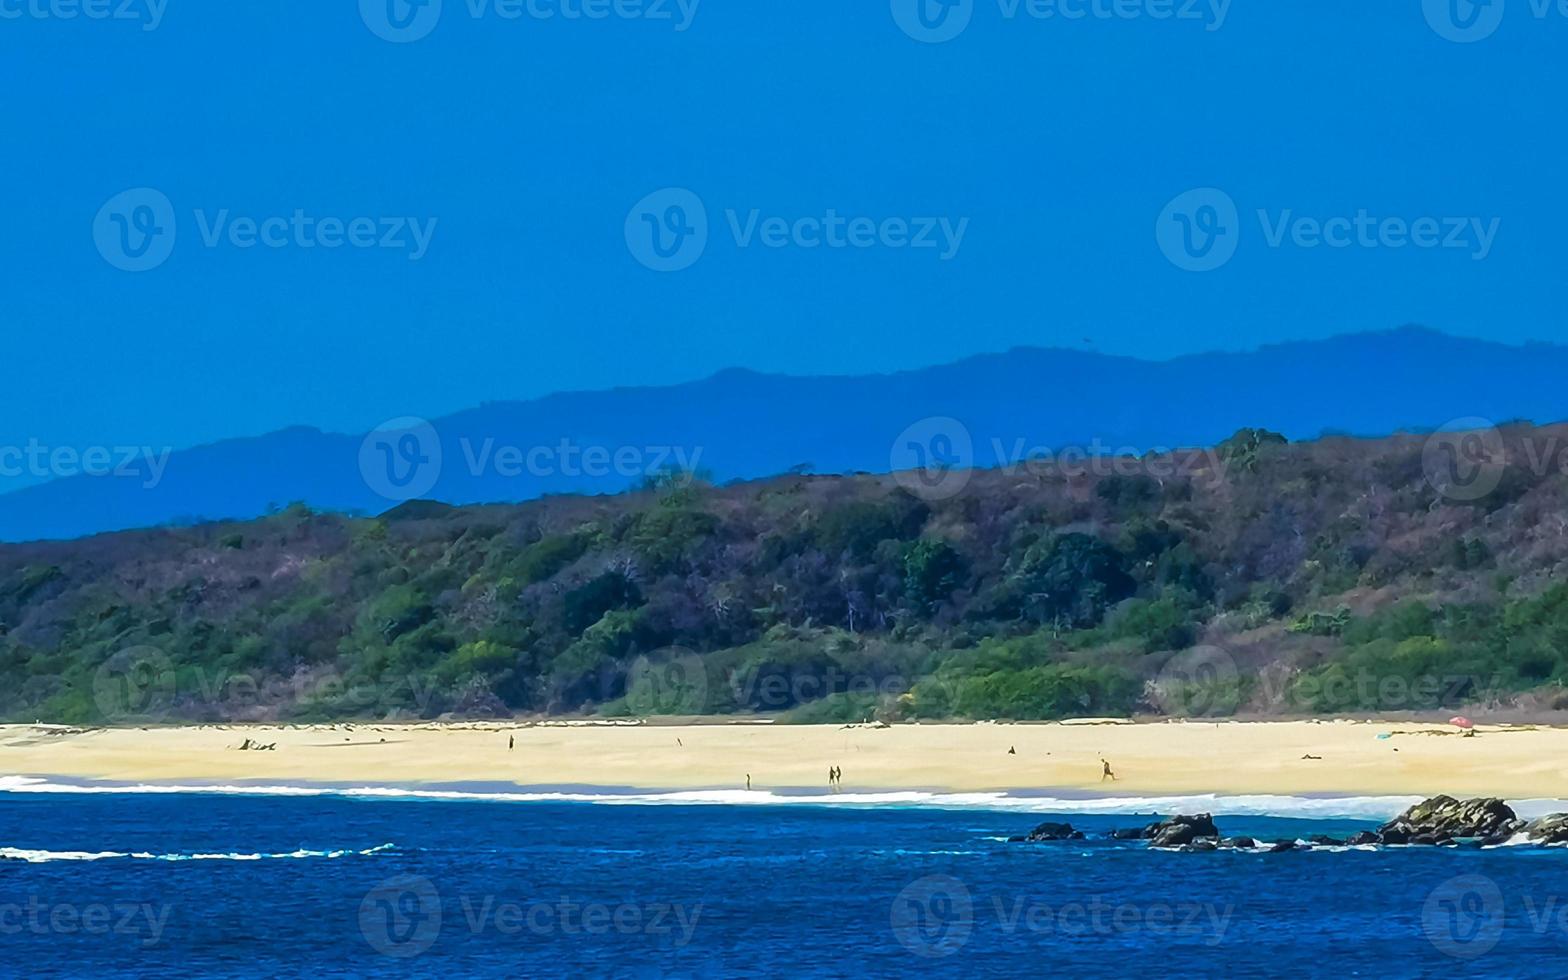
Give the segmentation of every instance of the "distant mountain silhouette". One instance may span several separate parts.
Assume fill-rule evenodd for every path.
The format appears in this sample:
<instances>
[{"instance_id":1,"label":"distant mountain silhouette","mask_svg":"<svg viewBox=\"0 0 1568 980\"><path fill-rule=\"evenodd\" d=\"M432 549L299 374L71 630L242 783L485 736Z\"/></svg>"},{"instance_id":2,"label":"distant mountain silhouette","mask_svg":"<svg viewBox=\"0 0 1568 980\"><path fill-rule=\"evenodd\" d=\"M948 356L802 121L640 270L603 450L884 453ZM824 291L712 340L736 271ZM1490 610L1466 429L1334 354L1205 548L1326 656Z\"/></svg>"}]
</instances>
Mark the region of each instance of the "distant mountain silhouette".
<instances>
[{"instance_id":1,"label":"distant mountain silhouette","mask_svg":"<svg viewBox=\"0 0 1568 980\"><path fill-rule=\"evenodd\" d=\"M1296 440L1332 432L1368 436L1440 427L1462 416L1547 423L1568 417L1568 347L1544 344L1509 346L1411 328L1270 346L1252 352L1199 354L1158 362L1078 351L1023 348L891 375L795 377L731 370L688 384L555 394L532 401L487 404L412 428L365 437L298 428L176 452L155 488L142 476L76 476L0 495L0 540L61 539L126 528L256 516L277 505L301 500L318 509L380 513L413 496L459 504L526 500L545 494L618 492L641 484L651 471L694 466L716 481L769 476L795 468L825 473L913 468L926 451L985 468L1016 460L1017 451L1085 447L1143 450L1214 444L1245 425L1275 429Z\"/></svg>"}]
</instances>

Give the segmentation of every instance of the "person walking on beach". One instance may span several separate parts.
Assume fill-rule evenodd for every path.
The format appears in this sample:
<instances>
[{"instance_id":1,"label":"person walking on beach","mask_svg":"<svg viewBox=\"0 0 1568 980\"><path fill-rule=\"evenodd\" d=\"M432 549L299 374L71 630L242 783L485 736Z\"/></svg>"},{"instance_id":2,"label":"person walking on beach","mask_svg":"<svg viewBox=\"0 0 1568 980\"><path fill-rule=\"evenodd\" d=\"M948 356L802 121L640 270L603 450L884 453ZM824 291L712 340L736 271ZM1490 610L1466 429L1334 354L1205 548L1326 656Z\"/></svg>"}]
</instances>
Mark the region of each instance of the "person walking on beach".
<instances>
[{"instance_id":1,"label":"person walking on beach","mask_svg":"<svg viewBox=\"0 0 1568 980\"><path fill-rule=\"evenodd\" d=\"M508 743L508 747L509 751L515 750L515 736L509 736Z\"/></svg>"},{"instance_id":2,"label":"person walking on beach","mask_svg":"<svg viewBox=\"0 0 1568 980\"><path fill-rule=\"evenodd\" d=\"M1103 757L1102 760L1102 782L1107 780L1116 781L1117 778L1110 765Z\"/></svg>"},{"instance_id":3,"label":"person walking on beach","mask_svg":"<svg viewBox=\"0 0 1568 980\"><path fill-rule=\"evenodd\" d=\"M751 776L748 772L746 775L746 790L749 791L751 790Z\"/></svg>"}]
</instances>

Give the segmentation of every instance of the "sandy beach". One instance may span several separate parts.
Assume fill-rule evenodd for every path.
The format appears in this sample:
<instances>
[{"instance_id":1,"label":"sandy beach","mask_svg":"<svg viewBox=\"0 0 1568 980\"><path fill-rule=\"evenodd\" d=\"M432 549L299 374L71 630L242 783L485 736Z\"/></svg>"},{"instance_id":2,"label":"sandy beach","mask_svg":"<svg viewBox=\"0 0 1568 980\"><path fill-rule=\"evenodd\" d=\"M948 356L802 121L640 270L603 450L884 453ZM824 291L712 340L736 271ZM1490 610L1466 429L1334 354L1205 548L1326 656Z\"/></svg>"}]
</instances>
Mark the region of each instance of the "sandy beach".
<instances>
[{"instance_id":1,"label":"sandy beach","mask_svg":"<svg viewBox=\"0 0 1568 980\"><path fill-rule=\"evenodd\" d=\"M1294 721L1273 723L1087 723L1008 725L794 726L744 723L687 725L552 723L359 724L280 727L235 725L132 729L78 729L44 726L0 726L0 774L125 782L314 783L407 786L484 782L521 785L656 789L743 789L748 773L758 790L825 790L830 765L843 768L843 790L1068 791L1122 796L1172 793L1378 795L1494 795L1512 799L1568 796L1568 727L1482 726L1469 738L1448 725L1373 721ZM1117 782L1102 781L1101 757L1115 768ZM247 740L275 749L241 750Z\"/></svg>"}]
</instances>

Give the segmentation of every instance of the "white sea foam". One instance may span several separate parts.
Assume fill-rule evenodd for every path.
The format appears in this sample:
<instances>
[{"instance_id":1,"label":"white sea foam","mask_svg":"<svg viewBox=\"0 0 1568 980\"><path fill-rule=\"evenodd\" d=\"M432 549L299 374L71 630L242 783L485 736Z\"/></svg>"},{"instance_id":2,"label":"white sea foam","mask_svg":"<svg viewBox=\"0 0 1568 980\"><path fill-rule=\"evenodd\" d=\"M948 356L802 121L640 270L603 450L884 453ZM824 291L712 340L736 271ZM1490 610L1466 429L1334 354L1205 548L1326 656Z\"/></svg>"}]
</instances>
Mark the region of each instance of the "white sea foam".
<instances>
[{"instance_id":1,"label":"white sea foam","mask_svg":"<svg viewBox=\"0 0 1568 980\"><path fill-rule=\"evenodd\" d=\"M216 853L183 853L157 854L146 852L105 852L59 851L0 847L0 859L11 859L34 863L43 863L59 861L95 861L119 859L166 861L170 862L204 860L250 861L317 858L334 859L350 856L367 856L391 849L395 846L389 843L362 850L300 850L284 853L250 853L238 852Z\"/></svg>"},{"instance_id":2,"label":"white sea foam","mask_svg":"<svg viewBox=\"0 0 1568 980\"><path fill-rule=\"evenodd\" d=\"M1304 797L1280 795L1188 795L1074 798L1000 793L947 793L922 791L852 792L829 794L782 794L773 792L719 789L658 792L652 791L613 792L439 789L383 786L340 787L297 785L134 784L122 785L61 783L34 777L0 776L0 792L47 794L198 794L269 797L281 796L395 800L525 802L580 802L604 805L673 805L885 807L920 807L986 810L1047 814L1098 814L1113 815L1209 812L1216 815L1308 818L1387 820L1422 798L1405 796ZM1521 818L1568 810L1568 800L1535 799L1510 803Z\"/></svg>"}]
</instances>

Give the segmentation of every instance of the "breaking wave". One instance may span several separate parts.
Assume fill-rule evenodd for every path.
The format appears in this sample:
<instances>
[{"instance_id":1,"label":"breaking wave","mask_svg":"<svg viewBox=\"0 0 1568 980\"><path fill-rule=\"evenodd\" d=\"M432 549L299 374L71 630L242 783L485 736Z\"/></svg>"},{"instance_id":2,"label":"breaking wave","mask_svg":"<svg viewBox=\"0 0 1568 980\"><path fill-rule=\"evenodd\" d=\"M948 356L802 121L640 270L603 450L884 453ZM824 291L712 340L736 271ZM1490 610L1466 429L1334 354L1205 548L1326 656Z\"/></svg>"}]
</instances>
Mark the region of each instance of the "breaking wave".
<instances>
[{"instance_id":1,"label":"breaking wave","mask_svg":"<svg viewBox=\"0 0 1568 980\"><path fill-rule=\"evenodd\" d=\"M112 785L57 782L35 777L0 776L0 793L59 794L196 794L265 797L333 797L374 800L528 802L575 802L605 805L907 807L985 810L1048 814L1158 814L1208 812L1218 815L1321 819L1389 819L1421 799L1408 796L1313 797L1280 795L1224 795L1209 794L1075 798L994 792L954 793L923 791L852 792L799 794L725 789L669 791L619 791L450 789L376 786L153 784ZM1568 801L1536 798L1509 804L1524 818L1568 810Z\"/></svg>"}]
</instances>

